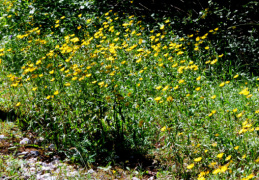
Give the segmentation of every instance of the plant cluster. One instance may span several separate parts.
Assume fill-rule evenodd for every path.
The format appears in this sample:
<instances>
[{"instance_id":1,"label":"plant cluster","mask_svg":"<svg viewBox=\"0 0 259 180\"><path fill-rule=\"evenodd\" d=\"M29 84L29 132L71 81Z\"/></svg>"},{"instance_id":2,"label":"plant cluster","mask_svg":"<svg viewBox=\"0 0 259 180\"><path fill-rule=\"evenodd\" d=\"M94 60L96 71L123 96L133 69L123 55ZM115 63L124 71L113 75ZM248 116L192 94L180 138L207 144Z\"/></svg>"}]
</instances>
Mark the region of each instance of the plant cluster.
<instances>
[{"instance_id":1,"label":"plant cluster","mask_svg":"<svg viewBox=\"0 0 259 180\"><path fill-rule=\"evenodd\" d=\"M97 162L115 162L116 157L128 159L127 155L148 154L159 161L164 169L168 170L174 178L196 178L200 179L231 178L250 179L257 176L258 161L258 94L258 77L234 71L230 71L222 61L228 52L218 53L213 43L208 39L220 37L220 27L211 27L208 31L179 36L172 30L174 22L167 17L154 26L148 26L132 14L120 14L111 10L99 16L73 12L71 16L50 14L42 14L38 10L24 17L28 24L20 26L15 20L18 2L5 0L1 10L9 13L0 19L8 25L0 27L7 30L2 38L6 40L0 46L1 69L7 73L3 81L1 89L4 94L5 101L9 100L11 104L5 104L5 108L14 109L18 116L17 123L24 128L31 129L55 144L57 148L73 160L83 164ZM28 3L24 11L36 6L35 2ZM44 25L38 24L47 16L49 22ZM13 38L4 38L12 34ZM13 26L14 32L9 28Z\"/></svg>"}]
</instances>

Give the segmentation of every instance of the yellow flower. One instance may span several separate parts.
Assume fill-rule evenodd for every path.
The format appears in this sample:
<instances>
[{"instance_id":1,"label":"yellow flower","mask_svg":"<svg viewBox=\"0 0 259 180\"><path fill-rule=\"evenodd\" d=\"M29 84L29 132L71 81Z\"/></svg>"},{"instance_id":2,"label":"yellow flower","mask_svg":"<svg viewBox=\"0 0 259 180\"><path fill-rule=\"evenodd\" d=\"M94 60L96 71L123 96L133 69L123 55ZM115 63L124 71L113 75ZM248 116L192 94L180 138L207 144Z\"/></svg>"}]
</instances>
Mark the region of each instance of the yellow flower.
<instances>
[{"instance_id":1,"label":"yellow flower","mask_svg":"<svg viewBox=\"0 0 259 180\"><path fill-rule=\"evenodd\" d=\"M68 83L63 84L66 86L70 86L72 84Z\"/></svg>"},{"instance_id":2,"label":"yellow flower","mask_svg":"<svg viewBox=\"0 0 259 180\"><path fill-rule=\"evenodd\" d=\"M163 24L161 27L160 25L160 30L164 30L164 26L165 27Z\"/></svg>"},{"instance_id":3,"label":"yellow flower","mask_svg":"<svg viewBox=\"0 0 259 180\"><path fill-rule=\"evenodd\" d=\"M162 89L162 91L166 91L169 87L168 85L166 86Z\"/></svg>"},{"instance_id":4,"label":"yellow flower","mask_svg":"<svg viewBox=\"0 0 259 180\"><path fill-rule=\"evenodd\" d=\"M218 163L216 162L211 162L209 166L212 167L213 167Z\"/></svg>"},{"instance_id":5,"label":"yellow flower","mask_svg":"<svg viewBox=\"0 0 259 180\"><path fill-rule=\"evenodd\" d=\"M222 172L222 173L226 171L227 171L228 167L227 166L223 166L220 168L220 172Z\"/></svg>"},{"instance_id":6,"label":"yellow flower","mask_svg":"<svg viewBox=\"0 0 259 180\"><path fill-rule=\"evenodd\" d=\"M197 157L199 158L195 158L194 161L196 162L200 162L202 159L202 157Z\"/></svg>"},{"instance_id":7,"label":"yellow flower","mask_svg":"<svg viewBox=\"0 0 259 180\"><path fill-rule=\"evenodd\" d=\"M158 86L154 89L160 90L162 87L163 86Z\"/></svg>"},{"instance_id":8,"label":"yellow flower","mask_svg":"<svg viewBox=\"0 0 259 180\"><path fill-rule=\"evenodd\" d=\"M236 118L237 117L239 118L244 114L241 113L237 114Z\"/></svg>"},{"instance_id":9,"label":"yellow flower","mask_svg":"<svg viewBox=\"0 0 259 180\"><path fill-rule=\"evenodd\" d=\"M16 105L17 107L21 105L21 103L19 101Z\"/></svg>"},{"instance_id":10,"label":"yellow flower","mask_svg":"<svg viewBox=\"0 0 259 180\"><path fill-rule=\"evenodd\" d=\"M204 48L207 50L210 48L207 46Z\"/></svg>"},{"instance_id":11,"label":"yellow flower","mask_svg":"<svg viewBox=\"0 0 259 180\"><path fill-rule=\"evenodd\" d=\"M59 91L57 89L54 93L54 95L58 95L59 93Z\"/></svg>"},{"instance_id":12,"label":"yellow flower","mask_svg":"<svg viewBox=\"0 0 259 180\"><path fill-rule=\"evenodd\" d=\"M238 74L233 77L236 78L239 76L239 75Z\"/></svg>"},{"instance_id":13,"label":"yellow flower","mask_svg":"<svg viewBox=\"0 0 259 180\"><path fill-rule=\"evenodd\" d=\"M104 85L104 81L98 83L99 86L103 86Z\"/></svg>"},{"instance_id":14,"label":"yellow flower","mask_svg":"<svg viewBox=\"0 0 259 180\"><path fill-rule=\"evenodd\" d=\"M173 98L174 97L171 96L167 97L167 101L170 102L174 101L173 100Z\"/></svg>"},{"instance_id":15,"label":"yellow flower","mask_svg":"<svg viewBox=\"0 0 259 180\"><path fill-rule=\"evenodd\" d=\"M194 164L191 164L187 166L187 169L192 169L194 166Z\"/></svg>"},{"instance_id":16,"label":"yellow flower","mask_svg":"<svg viewBox=\"0 0 259 180\"><path fill-rule=\"evenodd\" d=\"M254 174L250 174L250 175L246 177L246 180L252 179L254 176Z\"/></svg>"},{"instance_id":17,"label":"yellow flower","mask_svg":"<svg viewBox=\"0 0 259 180\"><path fill-rule=\"evenodd\" d=\"M244 89L238 94L247 96L250 92L249 93L248 88L246 88Z\"/></svg>"},{"instance_id":18,"label":"yellow flower","mask_svg":"<svg viewBox=\"0 0 259 180\"><path fill-rule=\"evenodd\" d=\"M72 80L74 81L78 79L78 77L73 77Z\"/></svg>"},{"instance_id":19,"label":"yellow flower","mask_svg":"<svg viewBox=\"0 0 259 180\"><path fill-rule=\"evenodd\" d=\"M216 95L214 95L210 97L212 98L210 99L215 99L216 97Z\"/></svg>"},{"instance_id":20,"label":"yellow flower","mask_svg":"<svg viewBox=\"0 0 259 180\"><path fill-rule=\"evenodd\" d=\"M217 158L221 159L223 157L224 153L221 153L217 155Z\"/></svg>"},{"instance_id":21,"label":"yellow flower","mask_svg":"<svg viewBox=\"0 0 259 180\"><path fill-rule=\"evenodd\" d=\"M218 56L219 58L224 56L222 55L224 54L222 54Z\"/></svg>"},{"instance_id":22,"label":"yellow flower","mask_svg":"<svg viewBox=\"0 0 259 180\"><path fill-rule=\"evenodd\" d=\"M198 91L202 88L198 87L194 89L196 90L197 91Z\"/></svg>"},{"instance_id":23,"label":"yellow flower","mask_svg":"<svg viewBox=\"0 0 259 180\"><path fill-rule=\"evenodd\" d=\"M249 98L253 96L254 95L250 94L245 97L248 98Z\"/></svg>"},{"instance_id":24,"label":"yellow flower","mask_svg":"<svg viewBox=\"0 0 259 180\"><path fill-rule=\"evenodd\" d=\"M228 157L227 156L225 160L227 161L230 160L232 156L230 154Z\"/></svg>"},{"instance_id":25,"label":"yellow flower","mask_svg":"<svg viewBox=\"0 0 259 180\"><path fill-rule=\"evenodd\" d=\"M185 80L179 80L178 82L179 84L184 83Z\"/></svg>"},{"instance_id":26,"label":"yellow flower","mask_svg":"<svg viewBox=\"0 0 259 180\"><path fill-rule=\"evenodd\" d=\"M216 169L211 173L216 174L217 174L221 172L221 169L217 168L219 169Z\"/></svg>"},{"instance_id":27,"label":"yellow flower","mask_svg":"<svg viewBox=\"0 0 259 180\"><path fill-rule=\"evenodd\" d=\"M214 147L218 146L217 145L217 142L216 142L211 145Z\"/></svg>"},{"instance_id":28,"label":"yellow flower","mask_svg":"<svg viewBox=\"0 0 259 180\"><path fill-rule=\"evenodd\" d=\"M214 64L219 60L215 59L209 63L212 65Z\"/></svg>"},{"instance_id":29,"label":"yellow flower","mask_svg":"<svg viewBox=\"0 0 259 180\"><path fill-rule=\"evenodd\" d=\"M211 113L214 114L216 113L216 110L212 110Z\"/></svg>"},{"instance_id":30,"label":"yellow flower","mask_svg":"<svg viewBox=\"0 0 259 180\"><path fill-rule=\"evenodd\" d=\"M161 97L157 97L153 100L157 101L161 100Z\"/></svg>"},{"instance_id":31,"label":"yellow flower","mask_svg":"<svg viewBox=\"0 0 259 180\"><path fill-rule=\"evenodd\" d=\"M54 72L54 70L50 71L49 70L49 74L53 74Z\"/></svg>"},{"instance_id":32,"label":"yellow flower","mask_svg":"<svg viewBox=\"0 0 259 180\"><path fill-rule=\"evenodd\" d=\"M195 79L198 81L201 79L201 76L200 76Z\"/></svg>"},{"instance_id":33,"label":"yellow flower","mask_svg":"<svg viewBox=\"0 0 259 180\"><path fill-rule=\"evenodd\" d=\"M203 176L202 177L198 177L197 180L206 180Z\"/></svg>"},{"instance_id":34,"label":"yellow flower","mask_svg":"<svg viewBox=\"0 0 259 180\"><path fill-rule=\"evenodd\" d=\"M237 108L236 108L232 110L234 111L232 112L237 112Z\"/></svg>"},{"instance_id":35,"label":"yellow flower","mask_svg":"<svg viewBox=\"0 0 259 180\"><path fill-rule=\"evenodd\" d=\"M222 82L219 86L219 87L223 87L225 84L225 82Z\"/></svg>"},{"instance_id":36,"label":"yellow flower","mask_svg":"<svg viewBox=\"0 0 259 180\"><path fill-rule=\"evenodd\" d=\"M47 96L46 99L50 99L51 96Z\"/></svg>"},{"instance_id":37,"label":"yellow flower","mask_svg":"<svg viewBox=\"0 0 259 180\"><path fill-rule=\"evenodd\" d=\"M164 132L166 130L166 126L165 125L162 129L161 127L161 131Z\"/></svg>"}]
</instances>

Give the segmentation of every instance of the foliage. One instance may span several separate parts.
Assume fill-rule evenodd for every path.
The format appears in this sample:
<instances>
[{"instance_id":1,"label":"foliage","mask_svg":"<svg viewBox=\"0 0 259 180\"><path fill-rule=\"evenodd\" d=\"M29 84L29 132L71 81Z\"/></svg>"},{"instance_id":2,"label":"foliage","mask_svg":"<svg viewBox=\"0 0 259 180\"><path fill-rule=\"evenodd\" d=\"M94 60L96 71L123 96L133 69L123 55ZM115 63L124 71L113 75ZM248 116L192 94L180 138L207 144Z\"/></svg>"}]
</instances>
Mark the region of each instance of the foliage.
<instances>
[{"instance_id":1,"label":"foliage","mask_svg":"<svg viewBox=\"0 0 259 180\"><path fill-rule=\"evenodd\" d=\"M237 51L237 46L222 51L223 43L226 48L232 44L224 40L224 33L229 33L229 25L219 24L210 26L203 21L215 12L214 16L223 15L227 10L211 11L205 10L203 15L194 21L200 25L189 32L199 30L193 33L176 32L175 28L179 27L180 23L176 24L177 19L163 18L154 23L147 24L134 15L119 13L111 10L97 14L79 10L83 2L65 1L27 2L27 7L23 7L23 12L34 10L33 13L23 17L23 21L28 21L26 25L19 26L10 14L19 10L19 1L5 1L1 11L11 13L1 17L6 26L1 26L5 31L2 37L5 41L1 45L1 69L8 74L4 80L5 92L11 94L6 98L11 102L7 108L14 109L19 117L17 121L20 126L33 130L55 144L57 148L73 160L84 164L98 162L114 162L119 158L124 160L146 154L158 160L163 168L169 171L174 178L193 178L249 178L257 175L258 159L257 151L258 143L258 77L239 72L239 63L224 59L230 53ZM99 4L92 0L86 7L90 9ZM245 44L252 51L257 46ZM184 23L193 23L189 16ZM13 33L13 38L7 37Z\"/></svg>"}]
</instances>

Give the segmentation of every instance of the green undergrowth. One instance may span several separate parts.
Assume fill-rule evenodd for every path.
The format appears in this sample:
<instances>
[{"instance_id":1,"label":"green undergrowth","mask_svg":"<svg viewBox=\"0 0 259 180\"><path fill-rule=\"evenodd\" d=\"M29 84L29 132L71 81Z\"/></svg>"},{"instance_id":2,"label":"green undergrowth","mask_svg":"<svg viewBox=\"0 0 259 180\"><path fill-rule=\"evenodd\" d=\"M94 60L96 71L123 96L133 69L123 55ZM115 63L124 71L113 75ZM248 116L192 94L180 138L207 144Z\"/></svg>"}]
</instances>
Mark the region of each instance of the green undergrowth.
<instances>
[{"instance_id":1,"label":"green undergrowth","mask_svg":"<svg viewBox=\"0 0 259 180\"><path fill-rule=\"evenodd\" d=\"M34 25L40 12L34 12L23 18L27 25L17 25L13 20L16 16L15 1L4 1L8 6L0 7L10 9L7 14L0 19L6 23L7 27L0 26L6 29L4 39L0 46L1 68L4 73L1 79L1 107L7 111L15 111L17 125L37 133L55 144L60 152L64 153L75 162L79 162L83 165L94 163L116 163L127 160L131 157L140 157L152 158L164 172L177 179L183 178L214 179L250 179L257 176L258 161L258 115L259 111L258 102L258 77L248 75L241 72L235 72L234 68L228 67L222 59L226 54L218 54L215 48L208 39L216 35L222 30L218 27L213 27L206 33L199 33L180 36L175 34L172 27L170 18L166 18L153 26L148 26L133 15L127 14L119 14L111 10L98 17L82 13L74 15L71 22L75 22L73 30L65 28L69 25L70 17L64 15L56 16L49 14L40 14L40 16L48 16L55 24Z\"/></svg>"}]
</instances>

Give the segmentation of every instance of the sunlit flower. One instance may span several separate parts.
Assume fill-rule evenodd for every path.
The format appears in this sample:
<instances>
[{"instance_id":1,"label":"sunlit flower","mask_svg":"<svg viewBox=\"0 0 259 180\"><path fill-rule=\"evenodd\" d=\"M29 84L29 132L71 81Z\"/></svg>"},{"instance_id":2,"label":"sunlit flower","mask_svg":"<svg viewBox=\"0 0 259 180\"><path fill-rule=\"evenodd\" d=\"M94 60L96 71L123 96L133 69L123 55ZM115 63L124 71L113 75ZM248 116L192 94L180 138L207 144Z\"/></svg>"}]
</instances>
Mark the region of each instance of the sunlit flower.
<instances>
[{"instance_id":1,"label":"sunlit flower","mask_svg":"<svg viewBox=\"0 0 259 180\"><path fill-rule=\"evenodd\" d=\"M221 172L221 169L219 168L214 170L213 170L212 174L217 174Z\"/></svg>"},{"instance_id":2,"label":"sunlit flower","mask_svg":"<svg viewBox=\"0 0 259 180\"><path fill-rule=\"evenodd\" d=\"M200 87L195 88L196 91L198 91L202 88Z\"/></svg>"},{"instance_id":3,"label":"sunlit flower","mask_svg":"<svg viewBox=\"0 0 259 180\"><path fill-rule=\"evenodd\" d=\"M216 157L220 159L223 157L224 153L221 153L216 156Z\"/></svg>"},{"instance_id":4,"label":"sunlit flower","mask_svg":"<svg viewBox=\"0 0 259 180\"><path fill-rule=\"evenodd\" d=\"M179 84L184 83L184 80L179 80L178 82Z\"/></svg>"},{"instance_id":5,"label":"sunlit flower","mask_svg":"<svg viewBox=\"0 0 259 180\"><path fill-rule=\"evenodd\" d=\"M236 78L240 76L238 74L233 77Z\"/></svg>"},{"instance_id":6,"label":"sunlit flower","mask_svg":"<svg viewBox=\"0 0 259 180\"><path fill-rule=\"evenodd\" d=\"M238 114L235 116L239 118L243 115L242 112Z\"/></svg>"},{"instance_id":7,"label":"sunlit flower","mask_svg":"<svg viewBox=\"0 0 259 180\"><path fill-rule=\"evenodd\" d=\"M162 87L163 86L158 86L154 89L160 90Z\"/></svg>"},{"instance_id":8,"label":"sunlit flower","mask_svg":"<svg viewBox=\"0 0 259 180\"><path fill-rule=\"evenodd\" d=\"M200 76L195 79L198 81L201 79L201 76Z\"/></svg>"},{"instance_id":9,"label":"sunlit flower","mask_svg":"<svg viewBox=\"0 0 259 180\"><path fill-rule=\"evenodd\" d=\"M194 161L196 162L200 162L202 159L202 157L197 157L199 158L195 158Z\"/></svg>"},{"instance_id":10,"label":"sunlit flower","mask_svg":"<svg viewBox=\"0 0 259 180\"><path fill-rule=\"evenodd\" d=\"M169 23L170 22L168 18L165 22L165 23Z\"/></svg>"},{"instance_id":11,"label":"sunlit flower","mask_svg":"<svg viewBox=\"0 0 259 180\"><path fill-rule=\"evenodd\" d=\"M246 88L244 89L238 94L247 96L250 92L249 93L248 88Z\"/></svg>"},{"instance_id":12,"label":"sunlit flower","mask_svg":"<svg viewBox=\"0 0 259 180\"><path fill-rule=\"evenodd\" d=\"M165 27L163 24L161 27L160 25L160 30L164 30L164 26Z\"/></svg>"},{"instance_id":13,"label":"sunlit flower","mask_svg":"<svg viewBox=\"0 0 259 180\"><path fill-rule=\"evenodd\" d=\"M54 95L58 95L59 93L59 91L57 89L54 93Z\"/></svg>"},{"instance_id":14,"label":"sunlit flower","mask_svg":"<svg viewBox=\"0 0 259 180\"><path fill-rule=\"evenodd\" d=\"M157 101L161 100L161 97L157 97L153 100Z\"/></svg>"},{"instance_id":15,"label":"sunlit flower","mask_svg":"<svg viewBox=\"0 0 259 180\"><path fill-rule=\"evenodd\" d=\"M228 157L227 156L225 160L228 161L230 160L232 156L230 154Z\"/></svg>"},{"instance_id":16,"label":"sunlit flower","mask_svg":"<svg viewBox=\"0 0 259 180\"><path fill-rule=\"evenodd\" d=\"M170 97L167 97L167 101L169 102L173 101L173 97L172 96L168 96Z\"/></svg>"},{"instance_id":17,"label":"sunlit flower","mask_svg":"<svg viewBox=\"0 0 259 180\"><path fill-rule=\"evenodd\" d=\"M194 166L194 164L191 164L187 166L187 169L192 169Z\"/></svg>"},{"instance_id":18,"label":"sunlit flower","mask_svg":"<svg viewBox=\"0 0 259 180\"><path fill-rule=\"evenodd\" d=\"M218 146L217 145L217 142L216 142L211 145L214 147Z\"/></svg>"},{"instance_id":19,"label":"sunlit flower","mask_svg":"<svg viewBox=\"0 0 259 180\"><path fill-rule=\"evenodd\" d=\"M166 130L166 126L165 125L162 129L161 127L161 131L164 132Z\"/></svg>"},{"instance_id":20,"label":"sunlit flower","mask_svg":"<svg viewBox=\"0 0 259 180\"><path fill-rule=\"evenodd\" d=\"M16 105L17 107L21 105L21 103L19 101Z\"/></svg>"},{"instance_id":21,"label":"sunlit flower","mask_svg":"<svg viewBox=\"0 0 259 180\"><path fill-rule=\"evenodd\" d=\"M174 90L178 89L179 87L177 84L174 88Z\"/></svg>"},{"instance_id":22,"label":"sunlit flower","mask_svg":"<svg viewBox=\"0 0 259 180\"><path fill-rule=\"evenodd\" d=\"M166 91L169 87L168 85L166 86L162 89L162 91Z\"/></svg>"},{"instance_id":23,"label":"sunlit flower","mask_svg":"<svg viewBox=\"0 0 259 180\"><path fill-rule=\"evenodd\" d=\"M63 84L66 86L70 86L72 84L68 83Z\"/></svg>"},{"instance_id":24,"label":"sunlit flower","mask_svg":"<svg viewBox=\"0 0 259 180\"><path fill-rule=\"evenodd\" d=\"M210 99L215 99L216 97L216 95L214 95L210 97L212 98Z\"/></svg>"},{"instance_id":25,"label":"sunlit flower","mask_svg":"<svg viewBox=\"0 0 259 180\"><path fill-rule=\"evenodd\" d=\"M222 82L219 86L219 87L223 87L225 84L225 82Z\"/></svg>"}]
</instances>

